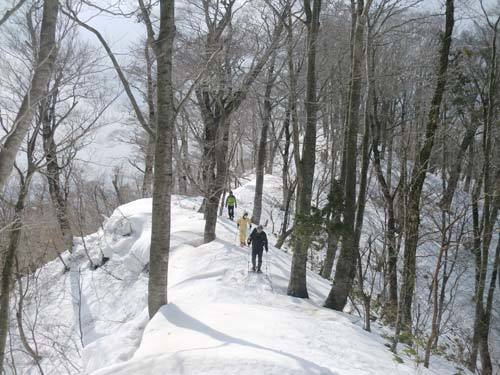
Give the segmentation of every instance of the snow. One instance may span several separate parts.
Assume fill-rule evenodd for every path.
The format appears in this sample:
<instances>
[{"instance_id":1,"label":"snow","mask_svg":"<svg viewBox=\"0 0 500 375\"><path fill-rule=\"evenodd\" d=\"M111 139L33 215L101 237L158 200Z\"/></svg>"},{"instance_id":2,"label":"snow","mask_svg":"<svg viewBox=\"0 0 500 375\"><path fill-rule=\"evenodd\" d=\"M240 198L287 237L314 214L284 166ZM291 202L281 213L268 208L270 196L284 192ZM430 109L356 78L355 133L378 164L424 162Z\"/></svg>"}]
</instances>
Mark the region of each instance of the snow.
<instances>
[{"instance_id":1,"label":"snow","mask_svg":"<svg viewBox=\"0 0 500 375\"><path fill-rule=\"evenodd\" d=\"M249 273L249 249L236 246L236 224L224 217L219 218L216 241L203 245L203 216L197 212L201 198L174 196L172 204L172 246L169 274L169 302L149 322L147 310L147 271L151 225L151 199L142 199L119 207L104 224L102 230L77 242L73 257L66 253L63 258L71 264L71 272L64 272L62 264L57 260L47 265L37 273L41 284L37 289L39 304L29 303L30 319L37 312L39 339L43 367L46 374L185 374L239 374L338 374L452 374L457 372L453 364L432 356L431 369L424 369L403 354L404 363L399 363L386 346L387 342L379 333L383 328L374 322L375 333L363 331L361 318L323 308L322 304L330 288L330 282L308 270L308 288L311 299L297 299L286 295L291 259L289 254L271 246L269 253L264 255L264 274ZM281 195L280 178L266 175L265 186L268 196L264 203L263 218L269 221L267 232L280 212L276 205ZM233 190L238 200L238 215L252 207L255 181ZM26 375L39 372L30 360L20 356L15 364L23 363ZM111 259L94 271L84 249L96 265L103 255ZM72 365L53 348L54 341L60 346L65 345L65 355ZM12 341L19 339L13 334Z\"/></svg>"}]
</instances>

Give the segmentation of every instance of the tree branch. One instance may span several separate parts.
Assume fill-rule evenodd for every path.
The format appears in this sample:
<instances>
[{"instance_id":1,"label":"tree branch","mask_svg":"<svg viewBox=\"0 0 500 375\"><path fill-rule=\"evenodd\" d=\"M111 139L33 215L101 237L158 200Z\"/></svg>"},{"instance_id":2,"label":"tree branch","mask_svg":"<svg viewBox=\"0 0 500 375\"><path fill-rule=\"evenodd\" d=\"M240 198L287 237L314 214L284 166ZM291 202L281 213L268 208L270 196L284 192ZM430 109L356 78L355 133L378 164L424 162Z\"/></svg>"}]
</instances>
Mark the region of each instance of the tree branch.
<instances>
[{"instance_id":1,"label":"tree branch","mask_svg":"<svg viewBox=\"0 0 500 375\"><path fill-rule=\"evenodd\" d=\"M20 0L17 4L12 7L11 9L7 10L0 20L0 26L7 21L7 19L19 9L26 1L27 0Z\"/></svg>"}]
</instances>

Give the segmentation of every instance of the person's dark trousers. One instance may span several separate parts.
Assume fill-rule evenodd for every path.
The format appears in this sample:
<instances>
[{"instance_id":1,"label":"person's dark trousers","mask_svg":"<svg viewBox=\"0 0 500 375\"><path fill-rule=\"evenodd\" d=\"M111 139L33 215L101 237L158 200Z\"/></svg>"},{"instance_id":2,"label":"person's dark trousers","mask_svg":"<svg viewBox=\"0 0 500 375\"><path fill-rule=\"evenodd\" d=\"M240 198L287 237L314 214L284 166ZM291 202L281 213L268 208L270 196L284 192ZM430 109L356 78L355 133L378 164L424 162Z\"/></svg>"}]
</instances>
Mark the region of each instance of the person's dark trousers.
<instances>
[{"instance_id":1,"label":"person's dark trousers","mask_svg":"<svg viewBox=\"0 0 500 375\"><path fill-rule=\"evenodd\" d=\"M230 219L233 219L234 217L234 206L228 206L228 214Z\"/></svg>"},{"instance_id":2,"label":"person's dark trousers","mask_svg":"<svg viewBox=\"0 0 500 375\"><path fill-rule=\"evenodd\" d=\"M253 268L255 271L256 265L256 259L258 256L258 259L257 270L261 270L262 263L263 249L260 250L252 249L252 262Z\"/></svg>"}]
</instances>

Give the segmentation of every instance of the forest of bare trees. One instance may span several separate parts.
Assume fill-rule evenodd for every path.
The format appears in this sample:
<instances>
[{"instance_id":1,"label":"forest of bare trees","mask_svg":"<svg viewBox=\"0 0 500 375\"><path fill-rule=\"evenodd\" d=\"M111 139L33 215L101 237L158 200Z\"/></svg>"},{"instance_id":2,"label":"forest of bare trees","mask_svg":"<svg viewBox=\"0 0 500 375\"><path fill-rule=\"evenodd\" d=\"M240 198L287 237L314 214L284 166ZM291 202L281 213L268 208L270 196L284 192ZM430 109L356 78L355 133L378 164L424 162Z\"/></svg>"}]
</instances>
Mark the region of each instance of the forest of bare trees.
<instances>
[{"instance_id":1,"label":"forest of bare trees","mask_svg":"<svg viewBox=\"0 0 500 375\"><path fill-rule=\"evenodd\" d=\"M500 371L500 220L500 149L498 28L500 24L500 3L492 1L360 0L114 0L4 0L0 7L0 239L0 367L15 374L14 350L20 350L42 370L43 348L38 347L36 326L28 334L23 331L23 289L37 286L21 281L52 259L60 259L68 273L73 271L60 255L67 249L71 254L75 240L97 231L117 206L142 198L152 198L148 301L150 318L167 302L172 195L203 197L199 211L204 214L203 242L214 241L227 194L249 178L255 180L252 223L264 225L273 245L292 254L287 295L298 298L309 298L307 269L332 282L324 307L361 316L366 331L375 319L391 329L390 348L396 357L401 343L413 348L418 361L428 368L432 357L444 354L473 373L490 375ZM271 174L283 181L272 224L265 219L266 180ZM457 297L466 286L471 289L471 325L456 326ZM118 42L97 19L108 17L141 31ZM105 147L110 154L117 143L127 149L127 156L101 162L91 157L96 147ZM12 348L12 329L18 330L24 348ZM88 258L94 268L103 267L109 258L103 254L99 262ZM55 348L62 344L61 337L53 337Z\"/></svg>"}]
</instances>

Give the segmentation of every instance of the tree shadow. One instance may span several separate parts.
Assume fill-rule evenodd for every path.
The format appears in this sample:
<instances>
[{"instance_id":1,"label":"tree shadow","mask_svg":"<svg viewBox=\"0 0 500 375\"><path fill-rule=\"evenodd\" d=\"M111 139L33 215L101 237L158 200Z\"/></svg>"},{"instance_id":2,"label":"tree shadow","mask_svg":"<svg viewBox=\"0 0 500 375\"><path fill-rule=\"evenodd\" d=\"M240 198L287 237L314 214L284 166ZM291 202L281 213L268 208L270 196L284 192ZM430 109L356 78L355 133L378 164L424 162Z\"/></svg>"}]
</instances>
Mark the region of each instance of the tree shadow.
<instances>
[{"instance_id":1,"label":"tree shadow","mask_svg":"<svg viewBox=\"0 0 500 375\"><path fill-rule=\"evenodd\" d=\"M189 315L182 310L175 304L170 304L161 308L161 313L167 321L178 327L195 331L211 337L216 340L226 344L234 344L271 352L295 360L301 368L303 368L305 374L328 375L337 375L326 367L320 366L310 361L296 355L280 351L253 343L246 340L231 336L216 330Z\"/></svg>"}]
</instances>

